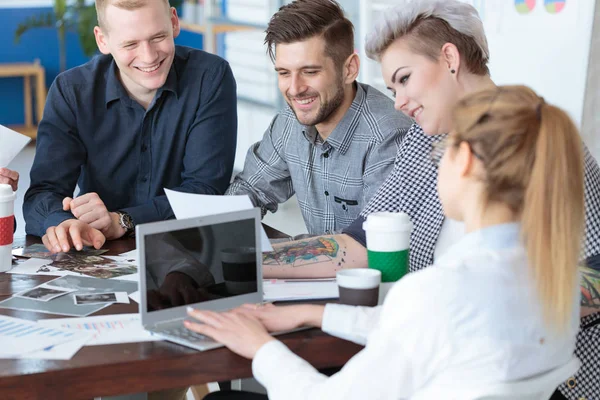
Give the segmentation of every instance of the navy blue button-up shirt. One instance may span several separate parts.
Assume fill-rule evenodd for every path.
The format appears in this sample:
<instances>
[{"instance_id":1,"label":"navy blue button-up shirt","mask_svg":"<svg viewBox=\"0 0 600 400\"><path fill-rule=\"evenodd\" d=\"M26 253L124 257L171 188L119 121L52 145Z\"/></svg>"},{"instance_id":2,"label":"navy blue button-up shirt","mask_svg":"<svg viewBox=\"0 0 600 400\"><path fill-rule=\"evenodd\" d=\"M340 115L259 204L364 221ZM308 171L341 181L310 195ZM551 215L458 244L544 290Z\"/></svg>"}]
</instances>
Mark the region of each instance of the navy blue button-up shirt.
<instances>
[{"instance_id":1,"label":"navy blue button-up shirt","mask_svg":"<svg viewBox=\"0 0 600 400\"><path fill-rule=\"evenodd\" d=\"M226 190L232 174L237 134L237 110L236 85L229 64L219 57L202 51L177 46L174 62L164 86L157 91L155 98L147 110L129 96L117 76L117 68L111 56L98 56L86 64L59 75L50 88L44 114L38 130L36 154L31 172L31 185L25 196L24 211L27 234L42 236L48 228L75 216L62 210L62 199L72 196L78 183L81 194L97 192L109 211L121 210L130 214L135 224L174 218L163 189L168 188L184 192L221 195Z\"/></svg>"}]
</instances>

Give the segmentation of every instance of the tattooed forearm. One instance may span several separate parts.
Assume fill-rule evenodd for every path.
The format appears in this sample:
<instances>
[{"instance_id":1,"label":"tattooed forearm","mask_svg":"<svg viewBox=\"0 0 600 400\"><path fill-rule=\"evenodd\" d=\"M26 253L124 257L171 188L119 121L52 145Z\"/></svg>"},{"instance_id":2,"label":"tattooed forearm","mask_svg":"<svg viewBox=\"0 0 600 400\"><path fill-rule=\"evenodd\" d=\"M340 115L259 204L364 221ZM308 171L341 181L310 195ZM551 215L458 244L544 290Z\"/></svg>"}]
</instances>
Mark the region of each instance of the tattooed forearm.
<instances>
[{"instance_id":1,"label":"tattooed forearm","mask_svg":"<svg viewBox=\"0 0 600 400\"><path fill-rule=\"evenodd\" d=\"M581 277L581 301L582 313L589 314L600 311L600 271L587 267L580 267Z\"/></svg>"},{"instance_id":2,"label":"tattooed forearm","mask_svg":"<svg viewBox=\"0 0 600 400\"><path fill-rule=\"evenodd\" d=\"M346 235L339 235L318 237L282 244L274 245L274 252L263 254L263 275L265 279L310 278L326 278L335 277L337 272L341 269L363 267L367 267L367 258L366 249L358 242Z\"/></svg>"},{"instance_id":3,"label":"tattooed forearm","mask_svg":"<svg viewBox=\"0 0 600 400\"><path fill-rule=\"evenodd\" d=\"M281 265L288 264L294 267L331 261L338 255L339 249L339 244L333 237L318 237L316 238L287 244L273 252L265 253L263 257L263 265Z\"/></svg>"}]
</instances>

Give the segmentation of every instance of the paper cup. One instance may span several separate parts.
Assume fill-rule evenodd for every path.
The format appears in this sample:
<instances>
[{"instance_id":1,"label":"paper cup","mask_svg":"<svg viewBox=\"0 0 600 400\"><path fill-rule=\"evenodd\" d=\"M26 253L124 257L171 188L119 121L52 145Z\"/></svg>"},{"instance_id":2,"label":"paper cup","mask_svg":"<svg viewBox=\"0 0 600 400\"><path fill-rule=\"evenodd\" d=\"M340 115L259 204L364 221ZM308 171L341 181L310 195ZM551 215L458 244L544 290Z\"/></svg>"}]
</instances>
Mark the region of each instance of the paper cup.
<instances>
[{"instance_id":1,"label":"paper cup","mask_svg":"<svg viewBox=\"0 0 600 400\"><path fill-rule=\"evenodd\" d=\"M363 225L366 235L369 268L381 271L382 275L382 282L395 282L408 273L409 265L409 257L410 237L412 230L412 224L408 215L404 213L380 212L369 214Z\"/></svg>"},{"instance_id":2,"label":"paper cup","mask_svg":"<svg viewBox=\"0 0 600 400\"><path fill-rule=\"evenodd\" d=\"M357 268L355 269L346 269L337 272L336 277L340 298L340 303L348 305L361 306L368 306L370 307L378 305L379 295L379 287L381 280L381 272L377 270L365 268Z\"/></svg>"}]
</instances>

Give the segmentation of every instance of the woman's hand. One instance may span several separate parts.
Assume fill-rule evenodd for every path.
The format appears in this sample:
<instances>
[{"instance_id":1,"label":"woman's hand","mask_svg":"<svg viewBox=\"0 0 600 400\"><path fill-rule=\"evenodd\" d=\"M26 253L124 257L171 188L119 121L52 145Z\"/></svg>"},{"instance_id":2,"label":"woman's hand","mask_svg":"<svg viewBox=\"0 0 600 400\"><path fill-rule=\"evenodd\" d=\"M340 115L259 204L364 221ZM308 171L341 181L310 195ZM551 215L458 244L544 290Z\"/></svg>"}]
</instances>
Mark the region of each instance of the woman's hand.
<instances>
[{"instance_id":1,"label":"woman's hand","mask_svg":"<svg viewBox=\"0 0 600 400\"><path fill-rule=\"evenodd\" d=\"M7 184L11 186L13 191L17 191L18 188L19 176L18 172L11 170L7 168L0 168L0 184Z\"/></svg>"},{"instance_id":2,"label":"woman's hand","mask_svg":"<svg viewBox=\"0 0 600 400\"><path fill-rule=\"evenodd\" d=\"M325 306L313 305L276 306L272 304L257 305L251 304L245 304L236 310L251 315L259 320L266 328L269 332L284 331L295 329L303 326L307 326L321 327L323 314Z\"/></svg>"},{"instance_id":3,"label":"woman's hand","mask_svg":"<svg viewBox=\"0 0 600 400\"><path fill-rule=\"evenodd\" d=\"M223 344L232 351L241 356L252 360L257 352L265 343L276 340L268 334L267 330L259 320L248 313L239 312L235 310L222 313L217 313L210 311L201 311L188 308L188 315L202 323L195 323L188 321L184 321L184 326L193 331L212 338L217 341Z\"/></svg>"}]
</instances>

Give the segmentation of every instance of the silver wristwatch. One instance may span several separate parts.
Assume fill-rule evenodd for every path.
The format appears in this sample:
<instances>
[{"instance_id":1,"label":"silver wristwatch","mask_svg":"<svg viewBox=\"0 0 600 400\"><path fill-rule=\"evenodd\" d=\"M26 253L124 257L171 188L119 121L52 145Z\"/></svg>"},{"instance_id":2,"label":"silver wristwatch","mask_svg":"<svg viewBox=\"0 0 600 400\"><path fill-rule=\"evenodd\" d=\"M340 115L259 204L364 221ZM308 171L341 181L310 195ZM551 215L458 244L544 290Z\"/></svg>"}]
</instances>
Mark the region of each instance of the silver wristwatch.
<instances>
[{"instance_id":1,"label":"silver wristwatch","mask_svg":"<svg viewBox=\"0 0 600 400\"><path fill-rule=\"evenodd\" d=\"M116 211L116 212L119 217L119 224L122 228L126 230L126 234L125 235L126 237L130 237L134 235L135 233L135 226L132 217L128 214L124 212L120 211Z\"/></svg>"}]
</instances>

